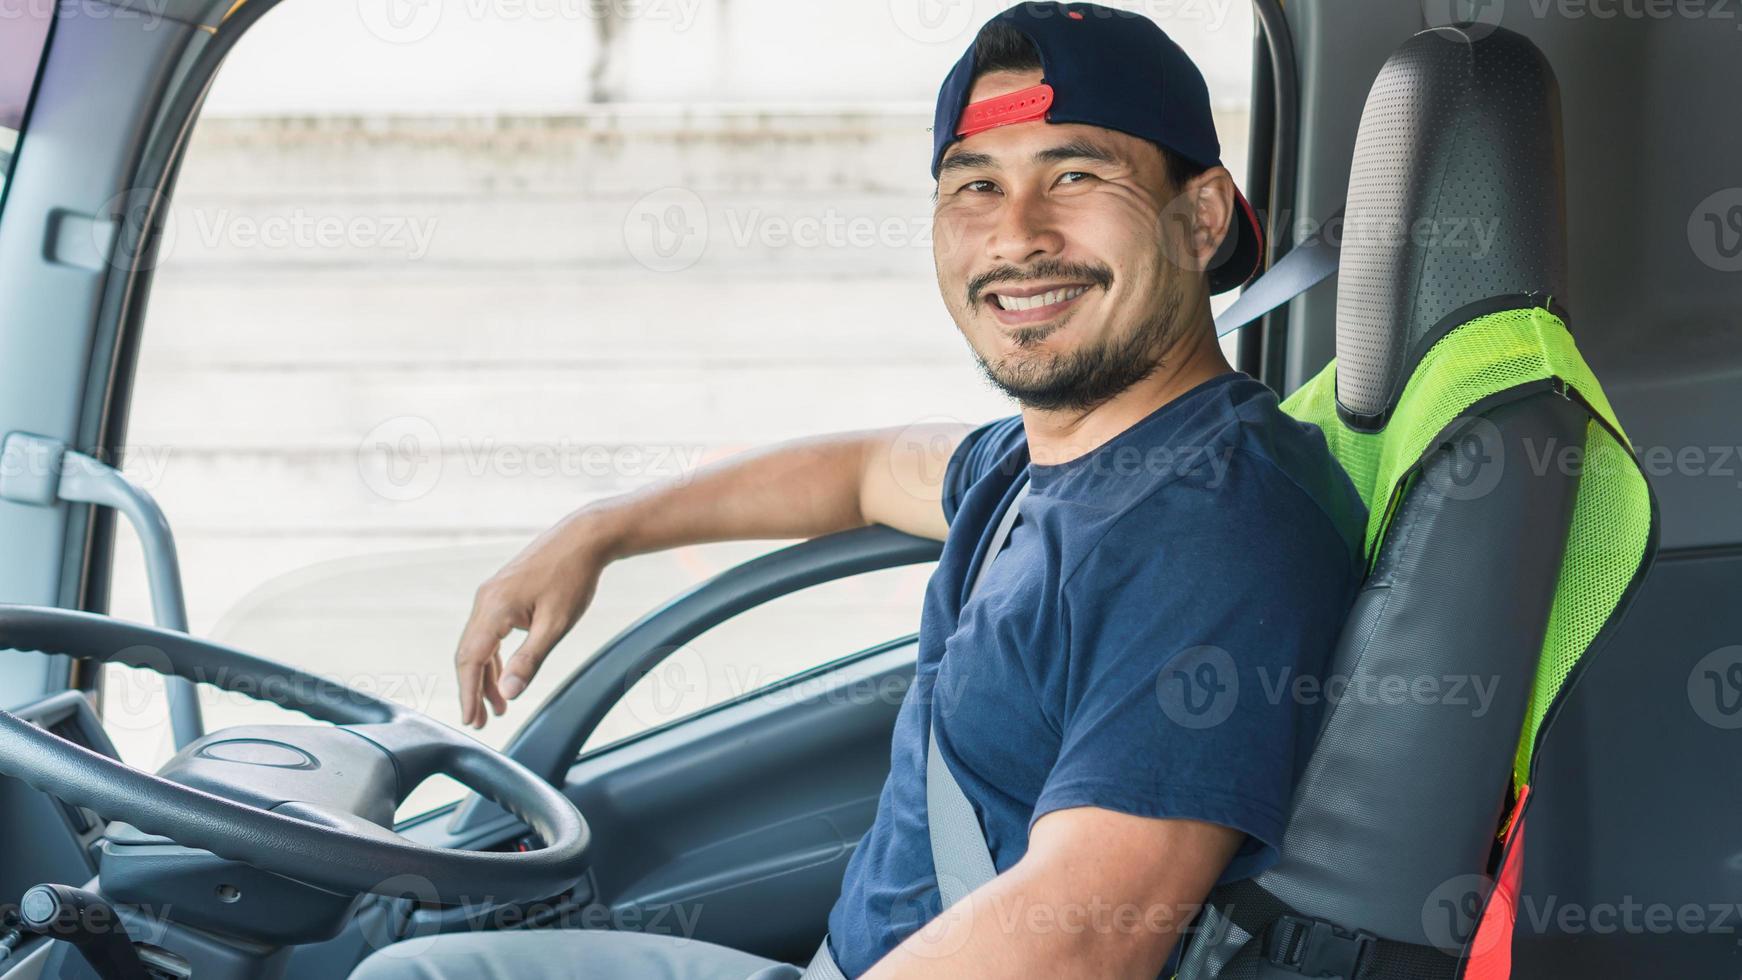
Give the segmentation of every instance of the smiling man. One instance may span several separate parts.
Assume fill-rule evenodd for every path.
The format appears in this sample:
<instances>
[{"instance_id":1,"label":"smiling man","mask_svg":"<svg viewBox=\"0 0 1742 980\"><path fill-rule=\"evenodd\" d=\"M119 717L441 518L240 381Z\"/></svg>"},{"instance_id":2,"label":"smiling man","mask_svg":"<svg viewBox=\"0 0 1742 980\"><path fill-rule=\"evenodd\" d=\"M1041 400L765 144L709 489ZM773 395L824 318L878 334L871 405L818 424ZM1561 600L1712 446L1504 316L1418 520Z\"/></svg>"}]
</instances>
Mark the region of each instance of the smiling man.
<instances>
[{"instance_id":1,"label":"smiling man","mask_svg":"<svg viewBox=\"0 0 1742 980\"><path fill-rule=\"evenodd\" d=\"M924 600L916 674L894 728L890 768L873 824L852 857L811 977L1158 977L1176 956L1181 933L1212 886L1254 874L1275 860L1294 783L1318 728L1317 703L1290 699L1299 678L1321 675L1360 579L1361 503L1315 429L1289 419L1266 387L1230 369L1214 336L1209 297L1247 281L1261 253L1258 224L1221 163L1205 84L1196 67L1152 21L1088 4L1021 4L988 22L943 84L934 125L935 263L943 301L990 380L1020 403L1021 414L978 427L903 427L813 439L735 458L682 481L584 507L542 536L481 588L457 654L465 720L478 726L518 693L587 606L604 566L624 555L719 539L805 537L880 522L946 542ZM359 976L791 978L800 970L721 947L667 937L588 931L445 937L415 961L376 956ZM516 628L528 637L504 665L499 644Z\"/></svg>"}]
</instances>

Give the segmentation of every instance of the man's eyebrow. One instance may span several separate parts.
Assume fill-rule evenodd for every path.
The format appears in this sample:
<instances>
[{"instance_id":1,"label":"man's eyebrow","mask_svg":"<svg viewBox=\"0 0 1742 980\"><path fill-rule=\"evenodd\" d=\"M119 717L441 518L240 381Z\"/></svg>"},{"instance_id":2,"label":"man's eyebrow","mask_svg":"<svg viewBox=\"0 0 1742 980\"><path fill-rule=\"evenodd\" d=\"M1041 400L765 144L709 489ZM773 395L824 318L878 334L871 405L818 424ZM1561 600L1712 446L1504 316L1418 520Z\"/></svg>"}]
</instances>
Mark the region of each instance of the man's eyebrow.
<instances>
[{"instance_id":1,"label":"man's eyebrow","mask_svg":"<svg viewBox=\"0 0 1742 980\"><path fill-rule=\"evenodd\" d=\"M1111 164L1119 162L1118 157L1110 150L1102 146L1084 139L1074 139L1067 142L1035 152L1033 159L1038 163L1053 163L1081 159Z\"/></svg>"},{"instance_id":2,"label":"man's eyebrow","mask_svg":"<svg viewBox=\"0 0 1742 980\"><path fill-rule=\"evenodd\" d=\"M954 170L981 168L987 168L993 166L994 160L989 154L974 152L959 152L945 158L940 164L939 170L940 174Z\"/></svg>"},{"instance_id":3,"label":"man's eyebrow","mask_svg":"<svg viewBox=\"0 0 1742 980\"><path fill-rule=\"evenodd\" d=\"M1072 160L1087 160L1110 164L1119 162L1120 158L1110 149L1088 140L1078 138L1036 152L1032 158L1036 163L1054 163ZM965 151L947 156L940 164L939 174L956 170L991 168L996 165L995 159L988 153Z\"/></svg>"}]
</instances>

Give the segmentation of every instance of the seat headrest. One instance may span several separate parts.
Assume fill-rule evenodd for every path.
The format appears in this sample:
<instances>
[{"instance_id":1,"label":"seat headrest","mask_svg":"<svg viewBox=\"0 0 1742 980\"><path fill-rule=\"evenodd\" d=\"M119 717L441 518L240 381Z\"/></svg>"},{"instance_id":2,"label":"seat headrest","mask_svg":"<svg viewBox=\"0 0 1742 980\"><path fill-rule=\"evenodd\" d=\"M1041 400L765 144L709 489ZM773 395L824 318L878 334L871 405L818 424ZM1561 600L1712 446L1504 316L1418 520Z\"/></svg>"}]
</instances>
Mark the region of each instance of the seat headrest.
<instances>
[{"instance_id":1,"label":"seat headrest","mask_svg":"<svg viewBox=\"0 0 1742 980\"><path fill-rule=\"evenodd\" d=\"M1366 430L1382 427L1421 355L1446 331L1478 314L1480 305L1527 292L1563 299L1566 285L1565 209L1559 93L1555 76L1541 52L1525 37L1503 29L1444 27L1417 33L1388 59L1369 92L1356 140L1340 257L1337 314L1337 403L1345 423Z\"/></svg>"}]
</instances>

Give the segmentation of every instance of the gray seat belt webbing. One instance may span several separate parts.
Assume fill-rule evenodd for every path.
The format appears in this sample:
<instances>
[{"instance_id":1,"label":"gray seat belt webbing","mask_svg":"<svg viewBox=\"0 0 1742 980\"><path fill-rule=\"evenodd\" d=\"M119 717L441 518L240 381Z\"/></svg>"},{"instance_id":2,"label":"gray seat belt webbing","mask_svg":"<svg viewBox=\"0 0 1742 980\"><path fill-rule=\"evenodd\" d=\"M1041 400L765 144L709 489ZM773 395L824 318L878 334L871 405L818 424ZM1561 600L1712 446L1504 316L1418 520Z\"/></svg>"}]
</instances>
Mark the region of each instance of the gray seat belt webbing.
<instances>
[{"instance_id":1,"label":"gray seat belt webbing","mask_svg":"<svg viewBox=\"0 0 1742 980\"><path fill-rule=\"evenodd\" d=\"M935 870L944 909L997 875L990 851L972 805L950 771L928 731L927 790L927 816ZM1007 542L1030 488L1026 480L1001 517L970 585L968 599L977 592L991 564ZM826 938L800 980L846 980L843 972L833 960Z\"/></svg>"},{"instance_id":2,"label":"gray seat belt webbing","mask_svg":"<svg viewBox=\"0 0 1742 980\"><path fill-rule=\"evenodd\" d=\"M823 942L799 980L847 980L843 972L833 959L826 936Z\"/></svg>"},{"instance_id":3,"label":"gray seat belt webbing","mask_svg":"<svg viewBox=\"0 0 1742 980\"><path fill-rule=\"evenodd\" d=\"M949 769L932 734L928 732L926 797L928 826L935 871L943 907L947 909L971 892L996 877L996 870L981 826L972 804ZM1030 486L1026 481L1006 509L990 540L967 593L968 600L977 593L992 563L1006 544Z\"/></svg>"},{"instance_id":4,"label":"gray seat belt webbing","mask_svg":"<svg viewBox=\"0 0 1742 980\"><path fill-rule=\"evenodd\" d=\"M978 567L965 599L971 599L978 591L995 557L999 554L1006 543L1019 513L1021 505L1029 493L1030 485L1026 480L1003 514L988 544L987 550Z\"/></svg>"},{"instance_id":5,"label":"gray seat belt webbing","mask_svg":"<svg viewBox=\"0 0 1742 980\"><path fill-rule=\"evenodd\" d=\"M1339 265L1340 247L1327 238L1327 229L1342 228L1343 209L1339 210L1321 226L1319 231L1299 244L1243 291L1231 306L1215 319L1217 337L1223 336L1251 323L1295 298L1336 273Z\"/></svg>"}]
</instances>

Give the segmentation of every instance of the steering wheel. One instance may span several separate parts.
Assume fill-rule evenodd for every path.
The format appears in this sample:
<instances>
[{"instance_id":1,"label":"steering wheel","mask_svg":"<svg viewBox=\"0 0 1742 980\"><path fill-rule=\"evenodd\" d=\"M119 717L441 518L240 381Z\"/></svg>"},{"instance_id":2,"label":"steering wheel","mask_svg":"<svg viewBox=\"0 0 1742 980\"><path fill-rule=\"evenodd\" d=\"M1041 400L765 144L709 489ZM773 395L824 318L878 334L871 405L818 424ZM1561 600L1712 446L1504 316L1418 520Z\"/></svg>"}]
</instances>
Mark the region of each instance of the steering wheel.
<instances>
[{"instance_id":1,"label":"steering wheel","mask_svg":"<svg viewBox=\"0 0 1742 980\"><path fill-rule=\"evenodd\" d=\"M143 668L217 686L339 726L254 726L217 732L187 747L156 776L67 741L0 709L0 772L73 804L181 844L333 891L400 894L407 875L421 878L438 895L487 895L500 902L533 901L563 892L583 877L590 831L569 798L525 768L473 739L414 711L349 686L192 636L85 612L0 604L0 648L33 651ZM524 852L479 852L419 845L390 831L392 812L413 788L435 773L448 775L524 820L545 846Z\"/></svg>"}]
</instances>

